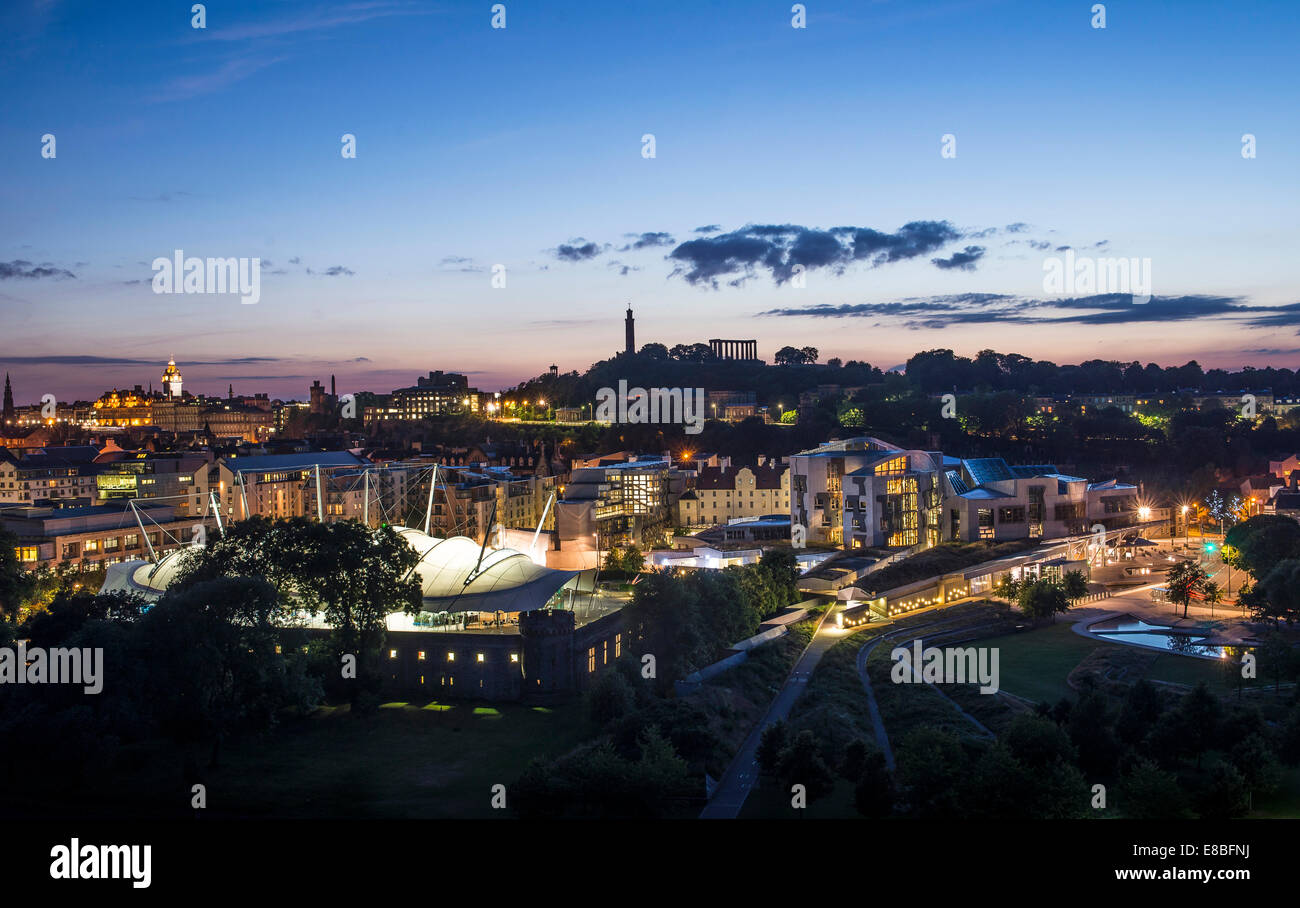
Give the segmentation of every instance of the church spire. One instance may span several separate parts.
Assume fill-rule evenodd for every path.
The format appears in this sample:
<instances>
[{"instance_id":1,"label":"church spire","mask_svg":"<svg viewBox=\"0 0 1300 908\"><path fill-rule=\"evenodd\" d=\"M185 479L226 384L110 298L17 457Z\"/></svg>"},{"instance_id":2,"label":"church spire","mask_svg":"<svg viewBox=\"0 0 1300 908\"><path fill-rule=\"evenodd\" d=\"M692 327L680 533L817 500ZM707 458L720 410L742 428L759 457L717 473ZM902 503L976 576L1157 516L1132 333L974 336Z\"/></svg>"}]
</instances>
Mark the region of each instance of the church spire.
<instances>
[{"instance_id":1,"label":"church spire","mask_svg":"<svg viewBox=\"0 0 1300 908\"><path fill-rule=\"evenodd\" d=\"M2 418L6 421L11 421L15 415L15 410L9 373L6 372L3 396L3 405Z\"/></svg>"}]
</instances>

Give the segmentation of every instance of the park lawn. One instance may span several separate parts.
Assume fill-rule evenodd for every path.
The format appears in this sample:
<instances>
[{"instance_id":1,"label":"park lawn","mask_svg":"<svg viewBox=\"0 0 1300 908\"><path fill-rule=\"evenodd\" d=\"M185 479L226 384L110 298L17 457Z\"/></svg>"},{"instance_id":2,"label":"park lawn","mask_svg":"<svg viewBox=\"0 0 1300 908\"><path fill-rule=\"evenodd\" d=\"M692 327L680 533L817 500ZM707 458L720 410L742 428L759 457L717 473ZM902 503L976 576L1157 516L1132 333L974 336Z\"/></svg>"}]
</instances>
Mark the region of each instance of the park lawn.
<instances>
[{"instance_id":1,"label":"park lawn","mask_svg":"<svg viewBox=\"0 0 1300 908\"><path fill-rule=\"evenodd\" d=\"M1070 672L1098 646L1111 645L1076 634L1071 628L1071 622L1064 621L1016 633L974 641L974 645L999 648L1000 689L1027 699L1054 704L1063 697L1073 699L1076 693L1066 684Z\"/></svg>"},{"instance_id":2,"label":"park lawn","mask_svg":"<svg viewBox=\"0 0 1300 908\"><path fill-rule=\"evenodd\" d=\"M1143 677L1155 681L1163 681L1193 686L1203 681L1214 693L1225 696L1236 689L1226 683L1223 664L1219 661L1165 653L1159 653ZM1245 686L1253 686L1258 680L1244 682Z\"/></svg>"},{"instance_id":3,"label":"park lawn","mask_svg":"<svg viewBox=\"0 0 1300 908\"><path fill-rule=\"evenodd\" d=\"M492 785L511 786L535 756L558 757L592 735L580 702L552 708L466 702L387 704L368 717L354 717L347 706L320 708L305 718L287 723L270 732L233 741L223 749L218 770L203 769L209 817L274 817L311 818L354 817L414 818L433 817L505 817L513 813L490 807ZM124 818L187 815L190 793L182 783L179 752L169 742L153 741L127 748L123 758L87 786L78 814ZM176 781L174 797L163 796L168 778Z\"/></svg>"}]
</instances>

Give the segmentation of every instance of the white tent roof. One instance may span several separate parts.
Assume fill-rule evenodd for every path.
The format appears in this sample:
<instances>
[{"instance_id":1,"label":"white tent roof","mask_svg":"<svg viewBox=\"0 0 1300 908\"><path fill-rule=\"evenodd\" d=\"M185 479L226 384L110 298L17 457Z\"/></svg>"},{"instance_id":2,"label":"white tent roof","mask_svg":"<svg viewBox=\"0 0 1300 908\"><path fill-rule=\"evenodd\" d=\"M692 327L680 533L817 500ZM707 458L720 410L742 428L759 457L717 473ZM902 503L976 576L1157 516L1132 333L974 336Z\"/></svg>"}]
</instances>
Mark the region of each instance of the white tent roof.
<instances>
[{"instance_id":1,"label":"white tent roof","mask_svg":"<svg viewBox=\"0 0 1300 908\"><path fill-rule=\"evenodd\" d=\"M527 611L542 607L562 588L580 573L575 571L558 571L535 564L527 555L512 548L488 549L466 537L435 538L413 528L395 527L395 531L421 556L414 573L419 577L426 611L504 611L508 612ZM101 592L122 591L137 593L151 599L159 598L172 583L188 549L180 549L163 556L156 564L148 561L128 561L109 568Z\"/></svg>"}]
</instances>

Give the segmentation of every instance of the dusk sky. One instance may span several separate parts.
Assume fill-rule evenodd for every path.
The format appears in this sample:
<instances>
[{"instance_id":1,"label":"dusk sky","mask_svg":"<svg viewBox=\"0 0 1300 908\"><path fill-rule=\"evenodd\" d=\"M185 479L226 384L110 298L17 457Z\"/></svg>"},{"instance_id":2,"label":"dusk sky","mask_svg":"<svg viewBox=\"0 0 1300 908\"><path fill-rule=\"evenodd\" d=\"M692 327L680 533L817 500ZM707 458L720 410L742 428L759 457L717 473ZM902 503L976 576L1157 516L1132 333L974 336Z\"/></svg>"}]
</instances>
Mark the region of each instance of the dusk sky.
<instances>
[{"instance_id":1,"label":"dusk sky","mask_svg":"<svg viewBox=\"0 0 1300 908\"><path fill-rule=\"evenodd\" d=\"M192 392L258 391L303 399L312 380L337 374L340 391L389 391L432 369L466 372L481 390L502 389L548 369L582 370L622 348L624 307L635 307L638 345L757 337L761 357L788 343L890 369L921 349L948 347L969 356L986 347L1069 363L1096 358L1223 366L1300 366L1297 218L1300 183L1297 3L1107 2L1105 30L1090 27L1092 2L807 1L807 28L791 28L791 2L509 2L506 29L491 28L491 2L207 2L207 29L192 29L190 3L8 0L0 16L0 369L12 374L18 402L94 397L108 388L154 383L174 355ZM1150 259L1150 303L1044 291L1044 257L1077 254ZM178 249L197 257L261 257L261 298L153 293L151 262ZM340 156L342 134L356 135L356 159ZM1257 158L1242 157L1242 134L1255 135ZM492 288L492 265L506 266L506 288ZM43 134L56 136L57 157L42 157ZM787 280L795 264L806 267L806 287ZM943 135L955 136L956 157L941 156ZM655 158L643 157L642 135L655 136Z\"/></svg>"}]
</instances>

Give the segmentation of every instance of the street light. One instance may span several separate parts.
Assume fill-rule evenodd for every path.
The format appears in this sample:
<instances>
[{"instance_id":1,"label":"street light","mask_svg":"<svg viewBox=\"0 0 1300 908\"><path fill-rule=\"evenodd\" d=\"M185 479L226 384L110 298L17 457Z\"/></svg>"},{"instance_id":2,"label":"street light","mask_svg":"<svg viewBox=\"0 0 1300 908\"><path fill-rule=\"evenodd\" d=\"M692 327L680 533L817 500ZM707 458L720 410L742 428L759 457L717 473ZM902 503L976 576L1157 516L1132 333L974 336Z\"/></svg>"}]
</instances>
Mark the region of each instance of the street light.
<instances>
[{"instance_id":1,"label":"street light","mask_svg":"<svg viewBox=\"0 0 1300 908\"><path fill-rule=\"evenodd\" d=\"M1189 527L1186 514L1187 515L1189 508L1187 504L1182 505L1180 510L1184 524L1185 536L1185 544L1189 544Z\"/></svg>"}]
</instances>

